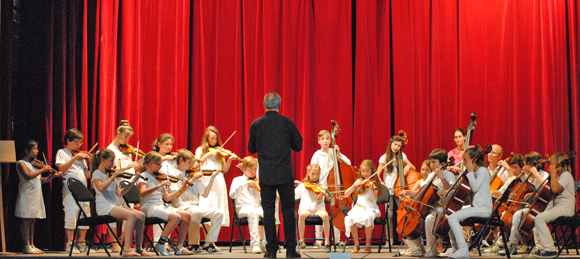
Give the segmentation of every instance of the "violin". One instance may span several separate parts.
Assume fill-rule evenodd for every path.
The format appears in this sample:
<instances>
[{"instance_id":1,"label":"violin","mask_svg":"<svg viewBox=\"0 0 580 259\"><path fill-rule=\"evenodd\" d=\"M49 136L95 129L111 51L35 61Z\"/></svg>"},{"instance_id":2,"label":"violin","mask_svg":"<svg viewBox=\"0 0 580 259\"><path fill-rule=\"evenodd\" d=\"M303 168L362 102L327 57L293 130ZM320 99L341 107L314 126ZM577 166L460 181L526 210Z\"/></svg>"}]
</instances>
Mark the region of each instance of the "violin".
<instances>
[{"instance_id":1,"label":"violin","mask_svg":"<svg viewBox=\"0 0 580 259\"><path fill-rule=\"evenodd\" d=\"M313 192L313 193L318 195L321 193L325 193L325 197L329 200L331 200L331 199L330 195L325 191L327 190L323 188L316 182L305 182L304 184L306 189Z\"/></svg>"},{"instance_id":2,"label":"violin","mask_svg":"<svg viewBox=\"0 0 580 259\"><path fill-rule=\"evenodd\" d=\"M211 147L207 150L210 152L214 150L216 150L221 151L217 154L223 157L224 159L228 159L230 156L235 155L231 150L228 150L220 147L216 147L216 148ZM239 162L240 162L243 160L236 155Z\"/></svg>"},{"instance_id":3,"label":"violin","mask_svg":"<svg viewBox=\"0 0 580 259\"><path fill-rule=\"evenodd\" d=\"M45 163L35 158L31 163L35 168L40 169L44 168L46 165ZM51 167L49 171L51 175L52 174L58 172Z\"/></svg>"},{"instance_id":4,"label":"violin","mask_svg":"<svg viewBox=\"0 0 580 259\"><path fill-rule=\"evenodd\" d=\"M185 170L186 175L187 174L189 178L192 178L196 173L200 172L204 175L202 176L212 176L214 171L218 171L226 175L228 174L228 171L223 171L215 169L216 170L208 169L204 169L200 170Z\"/></svg>"},{"instance_id":5,"label":"violin","mask_svg":"<svg viewBox=\"0 0 580 259\"><path fill-rule=\"evenodd\" d=\"M179 177L168 176L168 175L157 172L154 172L153 175L158 181L163 181L168 180L172 183L176 183L185 179L177 178Z\"/></svg>"},{"instance_id":6,"label":"violin","mask_svg":"<svg viewBox=\"0 0 580 259\"><path fill-rule=\"evenodd\" d=\"M122 153L127 154L129 154L136 155L139 159L145 156L145 154L143 151L128 144L121 144L119 145L119 149Z\"/></svg>"},{"instance_id":7,"label":"violin","mask_svg":"<svg viewBox=\"0 0 580 259\"><path fill-rule=\"evenodd\" d=\"M123 172L122 174L118 175L118 177L126 179L132 179L135 175L135 174L127 172ZM116 170L116 167L114 167L110 169L105 168L107 175L112 176ZM148 179L148 178L142 175L139 177L145 181L149 180Z\"/></svg>"}]
</instances>

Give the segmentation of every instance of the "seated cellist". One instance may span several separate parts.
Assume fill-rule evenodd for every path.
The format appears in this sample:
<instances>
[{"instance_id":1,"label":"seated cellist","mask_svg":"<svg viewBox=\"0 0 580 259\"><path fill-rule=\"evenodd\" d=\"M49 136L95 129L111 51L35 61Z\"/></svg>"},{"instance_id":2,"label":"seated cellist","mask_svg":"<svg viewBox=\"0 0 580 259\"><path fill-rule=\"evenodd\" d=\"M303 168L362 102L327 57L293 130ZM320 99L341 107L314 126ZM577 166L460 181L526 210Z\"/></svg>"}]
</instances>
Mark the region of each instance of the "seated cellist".
<instances>
[{"instance_id":1,"label":"seated cellist","mask_svg":"<svg viewBox=\"0 0 580 259\"><path fill-rule=\"evenodd\" d=\"M439 195L441 195L452 186L455 180L455 177L453 173L447 170L440 170L440 168L448 159L447 153L442 149L435 149L428 156L429 160L425 161L421 167L421 173L422 175L427 161L431 171L433 171L428 175L427 180L418 182L415 186L418 189L412 190L405 190L400 193L401 196L415 197L419 189L432 178L435 177L432 182L439 190ZM427 257L437 257L437 249L432 247L437 239L432 232L437 214L437 213L443 209L439 206L430 210L429 213L425 219L425 234L427 241L426 245ZM411 250L411 255L423 255L423 245L422 238L418 238L414 240L408 240L407 243Z\"/></svg>"}]
</instances>

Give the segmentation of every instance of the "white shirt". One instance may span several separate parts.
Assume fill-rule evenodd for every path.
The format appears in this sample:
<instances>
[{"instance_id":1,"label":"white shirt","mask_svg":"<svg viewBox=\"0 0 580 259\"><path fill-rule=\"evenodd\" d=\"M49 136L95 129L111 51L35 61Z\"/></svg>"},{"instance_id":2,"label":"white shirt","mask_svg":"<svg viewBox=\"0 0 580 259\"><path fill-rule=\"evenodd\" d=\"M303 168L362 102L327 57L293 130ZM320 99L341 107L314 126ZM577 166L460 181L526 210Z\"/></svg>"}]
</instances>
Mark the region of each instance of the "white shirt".
<instances>
[{"instance_id":1,"label":"white shirt","mask_svg":"<svg viewBox=\"0 0 580 259\"><path fill-rule=\"evenodd\" d=\"M100 179L102 183L103 183L109 179L109 176L105 175L101 171L97 169L92 174L92 180L94 188L95 194L95 202L97 207L100 204L113 204L118 205L117 198L117 185L115 181L111 182L108 187L104 190L102 192L98 190L94 184L95 179Z\"/></svg>"},{"instance_id":2,"label":"white shirt","mask_svg":"<svg viewBox=\"0 0 580 259\"><path fill-rule=\"evenodd\" d=\"M107 148L115 153L115 158L119 164L120 168L126 167L128 165L132 162L133 162L131 154L126 154L122 152L116 147L115 147L112 142ZM131 174L135 174L135 170L134 168L130 168L126 170L123 172Z\"/></svg>"},{"instance_id":3,"label":"white shirt","mask_svg":"<svg viewBox=\"0 0 580 259\"><path fill-rule=\"evenodd\" d=\"M162 197L161 188L165 188L166 187L161 187L154 191L153 193L146 197L141 197L140 200L140 206L142 210L144 208L142 207L151 206L164 206L165 204ZM146 189L149 189L161 183L152 175L147 172L143 172L142 175L148 178L147 182L141 178L138 179L137 186L138 186L143 182L147 183L146 184Z\"/></svg>"},{"instance_id":4,"label":"white shirt","mask_svg":"<svg viewBox=\"0 0 580 259\"><path fill-rule=\"evenodd\" d=\"M398 174L397 173L398 171L396 163L397 162L396 160L391 163L392 166L393 164L393 170L391 173L387 173L387 168L386 166L383 170L383 180L386 185L389 189L390 194L393 195L395 193L393 188L394 188L397 178ZM379 163L385 164L387 163L386 158L386 154L384 154L379 158ZM404 162L407 158L406 154L403 151L402 156Z\"/></svg>"},{"instance_id":5,"label":"white shirt","mask_svg":"<svg viewBox=\"0 0 580 259\"><path fill-rule=\"evenodd\" d=\"M243 207L261 207L261 202L260 193L257 189L248 187L248 182L249 178L245 175L237 177L233 179L230 189L229 194L231 198L236 200L236 210L238 211Z\"/></svg>"},{"instance_id":6,"label":"white shirt","mask_svg":"<svg viewBox=\"0 0 580 259\"><path fill-rule=\"evenodd\" d=\"M540 187L543 183L544 182L538 182L535 176L530 173L529 178L528 176L528 181L533 184L536 188L536 189ZM549 175L550 174L542 170L538 170L538 172L541 176L543 180L546 180L548 177Z\"/></svg>"},{"instance_id":7,"label":"white shirt","mask_svg":"<svg viewBox=\"0 0 580 259\"><path fill-rule=\"evenodd\" d=\"M310 164L318 164L321 169L321 174L319 178L319 182L322 186L327 184L328 178L330 171L333 167L333 159L334 153L333 149L329 149L329 153L326 153L318 149L314 154L311 160ZM347 157L341 153L338 158L347 164L351 166L351 161Z\"/></svg>"},{"instance_id":8,"label":"white shirt","mask_svg":"<svg viewBox=\"0 0 580 259\"><path fill-rule=\"evenodd\" d=\"M78 180L87 186L85 170L88 168L84 159L79 161L79 160L75 161L67 171L63 172L63 180L65 183L63 188L63 192L66 192L68 189L66 182L69 178L74 178ZM58 151L56 155L56 164L57 166L65 163L74 158L71 152L64 148Z\"/></svg>"},{"instance_id":9,"label":"white shirt","mask_svg":"<svg viewBox=\"0 0 580 259\"><path fill-rule=\"evenodd\" d=\"M205 193L205 185L202 183L201 178L195 181L185 192L178 197L173 199L171 202L173 207L177 208L191 206L197 206L199 203L199 195ZM178 169L173 169L169 174L180 179L189 179L186 176L184 171L176 170ZM177 183L173 183L169 186L169 190L172 192L178 191L183 185L182 181L178 181Z\"/></svg>"},{"instance_id":10,"label":"white shirt","mask_svg":"<svg viewBox=\"0 0 580 259\"><path fill-rule=\"evenodd\" d=\"M295 190L295 199L300 199L300 202L299 211L302 210L316 211L325 209L325 205L324 201L319 204L318 203L318 195L313 192L306 189L304 183L301 183Z\"/></svg>"}]
</instances>

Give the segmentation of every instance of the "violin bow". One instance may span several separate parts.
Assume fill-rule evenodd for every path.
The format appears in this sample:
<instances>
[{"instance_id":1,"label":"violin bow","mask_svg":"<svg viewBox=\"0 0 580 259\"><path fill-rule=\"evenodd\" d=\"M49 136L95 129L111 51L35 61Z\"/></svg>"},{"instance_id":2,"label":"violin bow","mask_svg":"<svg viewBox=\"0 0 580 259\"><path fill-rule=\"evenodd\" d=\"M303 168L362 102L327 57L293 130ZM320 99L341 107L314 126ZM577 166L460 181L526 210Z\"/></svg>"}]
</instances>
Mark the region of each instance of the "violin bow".
<instances>
[{"instance_id":1,"label":"violin bow","mask_svg":"<svg viewBox=\"0 0 580 259\"><path fill-rule=\"evenodd\" d=\"M364 180L363 181L361 184L363 184L371 180L368 180L375 176L378 172L382 171L385 167L391 164L396 158L393 158L393 159L375 171L376 172L371 175L371 176Z\"/></svg>"},{"instance_id":2,"label":"violin bow","mask_svg":"<svg viewBox=\"0 0 580 259\"><path fill-rule=\"evenodd\" d=\"M43 152L42 154L46 165L48 165L47 160Z\"/></svg>"},{"instance_id":3,"label":"violin bow","mask_svg":"<svg viewBox=\"0 0 580 259\"><path fill-rule=\"evenodd\" d=\"M97 141L94 146L86 153L89 154L97 147L98 143Z\"/></svg>"},{"instance_id":4,"label":"violin bow","mask_svg":"<svg viewBox=\"0 0 580 259\"><path fill-rule=\"evenodd\" d=\"M225 139L227 140L221 145L222 147L225 146L225 145L233 136L237 131L235 131L227 138L229 139Z\"/></svg>"},{"instance_id":5,"label":"violin bow","mask_svg":"<svg viewBox=\"0 0 580 259\"><path fill-rule=\"evenodd\" d=\"M140 142L138 141L135 153L135 161L133 162L137 162L137 160L139 152L139 146Z\"/></svg>"}]
</instances>

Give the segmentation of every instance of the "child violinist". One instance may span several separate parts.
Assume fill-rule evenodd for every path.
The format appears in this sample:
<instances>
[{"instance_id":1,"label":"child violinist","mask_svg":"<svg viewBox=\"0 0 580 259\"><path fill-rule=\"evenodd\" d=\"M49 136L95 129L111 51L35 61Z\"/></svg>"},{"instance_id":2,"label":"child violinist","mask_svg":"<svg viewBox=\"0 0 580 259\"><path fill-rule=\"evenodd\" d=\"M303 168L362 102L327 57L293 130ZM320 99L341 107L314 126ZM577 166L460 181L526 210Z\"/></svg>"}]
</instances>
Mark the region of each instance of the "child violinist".
<instances>
[{"instance_id":1,"label":"child violinist","mask_svg":"<svg viewBox=\"0 0 580 259\"><path fill-rule=\"evenodd\" d=\"M65 147L57 151L55 164L63 174L63 178L64 183L62 191L64 212L65 212L64 224L66 235L66 243L67 241L66 251L72 250L73 253L78 254L85 251L87 245L82 245L79 247L72 247L73 236L79 211L79 209L67 186L66 181L70 178L74 178L78 180L86 186L87 180L90 176L87 165L85 161L89 157L87 153L81 152L73 152L80 150L83 143L83 134L78 130L73 128L68 130L65 134L64 139ZM78 226L78 242L81 244L85 243L85 235L89 226ZM81 206L89 218L90 216L90 207L89 202L80 202Z\"/></svg>"},{"instance_id":2,"label":"child violinist","mask_svg":"<svg viewBox=\"0 0 580 259\"><path fill-rule=\"evenodd\" d=\"M442 149L435 149L428 155L428 160L424 161L421 167L421 175L428 173L427 178L419 180L418 184L415 185L414 190L409 191L405 190L400 192L401 197L407 196L414 198L421 187L430 182L435 186L438 192L442 193L449 189L455 181L455 177L452 172L445 170L441 170L441 166L448 161L447 153ZM418 238L414 240L408 240L407 244L408 244L411 250L411 255L422 255L424 250L428 252L427 257L437 257L437 250L433 246L437 239L433 232L434 225L438 214L442 209L441 205L437 207L430 209L428 214L425 218L426 249L423 249L423 245L422 238Z\"/></svg>"},{"instance_id":3,"label":"child violinist","mask_svg":"<svg viewBox=\"0 0 580 259\"><path fill-rule=\"evenodd\" d=\"M399 200L395 193L394 187L398 178L397 160L395 160L385 167L384 166L383 176L384 182L382 182L384 186L388 188L390 196L388 206L386 209L387 211L390 224L390 229L392 233L389 233L390 237L394 236L395 231L393 222L395 222L395 206L397 206L398 208ZM386 152L379 159L379 169L398 156L403 144L404 139L400 136L396 135L391 137ZM404 167L404 175L407 176L411 169L415 170L415 166L409 161L405 153L401 152L401 157ZM393 241L393 238L389 239Z\"/></svg>"},{"instance_id":4,"label":"child violinist","mask_svg":"<svg viewBox=\"0 0 580 259\"><path fill-rule=\"evenodd\" d=\"M332 144L331 135L327 130L321 130L318 134L318 144L322 147L315 152L311 159L310 164L318 164L320 167L320 173L319 184L324 187L326 187L328 183L328 179L330 171L333 167L334 159L334 150L336 150L337 158L341 160L346 164L351 165L351 161L345 155L341 153L338 145L334 145L334 149L329 147ZM344 243L340 241L340 232L335 226L333 230L334 234L334 242L340 246L344 246ZM316 224L315 228L316 238L321 240L323 231L322 226ZM315 248L320 248L321 244L322 244L320 240L314 243Z\"/></svg>"},{"instance_id":5,"label":"child violinist","mask_svg":"<svg viewBox=\"0 0 580 259\"><path fill-rule=\"evenodd\" d=\"M162 156L154 151L147 153L143 160L143 164L141 170L148 181L140 179L137 184L139 188L141 198L140 205L140 209L144 212L147 217L156 217L168 221L155 247L162 255L167 256L171 255L167 250L165 245L168 241L169 236L181 221L180 227L184 229L188 229L191 219L191 214L184 210L172 207L171 205L165 205L164 201L170 201L184 193L188 189L188 184L183 183L182 187L176 191L170 192L166 189L171 185L168 175L158 173L162 166ZM184 238L188 231L180 231L178 236L177 249L174 251L175 255L186 255L193 253L183 246ZM157 179L161 175L165 176L165 179Z\"/></svg>"},{"instance_id":6,"label":"child violinist","mask_svg":"<svg viewBox=\"0 0 580 259\"><path fill-rule=\"evenodd\" d=\"M123 171L125 176L134 175L136 171L139 167L138 163L134 161L132 154L128 153L121 152L121 145L127 145L128 141L133 134L133 130L128 121L126 120L121 120L117 129L113 140L107 148L115 153L116 158L114 161L115 167ZM115 243L112 244L113 248L112 251L117 253L121 251L119 245ZM122 206L126 206L123 199L121 197L117 197L117 202ZM116 230L116 223L111 223L110 225L112 229ZM125 233L122 233L118 238L123 238ZM113 239L112 233L109 233L111 240ZM124 220L123 226L126 224Z\"/></svg>"},{"instance_id":7,"label":"child violinist","mask_svg":"<svg viewBox=\"0 0 580 259\"><path fill-rule=\"evenodd\" d=\"M188 150L182 149L177 152L176 158L177 166L175 170L177 179L188 179L190 187L180 196L176 197L171 201L173 206L179 209L188 211L191 215L191 222L189 226L189 244L192 245L191 248L196 254L205 254L209 252L216 254L214 244L217 240L223 219L224 213L220 210L213 208L199 206L199 196L203 197L207 197L211 189L212 184L214 180L219 173L214 171L210 178L207 188L201 181L202 176L204 176L202 172L196 172L192 170L195 160L193 153ZM200 225L202 218L208 218L212 223L205 238L206 244L205 250L199 246L200 237L199 232ZM183 186L184 182L180 181L169 186L170 191L179 191Z\"/></svg>"},{"instance_id":8,"label":"child violinist","mask_svg":"<svg viewBox=\"0 0 580 259\"><path fill-rule=\"evenodd\" d=\"M324 199L326 195L326 190L321 187L319 183L320 171L320 166L317 164L312 164L307 167L307 174L302 183L301 182L295 190L295 199L300 199L298 224L300 241L299 239L299 248L303 250L306 246L304 241L305 221L308 216L317 216L321 218L323 222L323 229L325 238L324 253L330 253L331 249L329 239L330 226L329 219L329 214L326 212L325 207Z\"/></svg>"},{"instance_id":9,"label":"child violinist","mask_svg":"<svg viewBox=\"0 0 580 259\"><path fill-rule=\"evenodd\" d=\"M139 178L139 173L136 173L131 180L131 183L121 189L118 185L115 179L119 177L119 175L123 174L123 170L113 170L115 158L114 152L106 148L96 152L91 159L90 166L91 177L96 196L95 200L97 215L109 215L117 219L121 219L126 222L125 227L126 235L124 235L124 241L123 256L151 256L154 255L142 249L142 245L145 216L143 212L127 207L120 206L116 197L121 197L128 192ZM136 252L131 251L131 239L135 228L135 242Z\"/></svg>"},{"instance_id":10,"label":"child violinist","mask_svg":"<svg viewBox=\"0 0 580 259\"><path fill-rule=\"evenodd\" d=\"M374 227L374 219L381 214L376 203L378 197L382 196L382 188L379 186L380 182L379 176L375 174L375 166L372 160L364 160L360 166L360 176L351 187L347 189L344 195L347 196L354 192L358 197L357 202L348 213L345 219L346 236L349 238L351 231L353 235L354 245L352 253L358 253L360 246L358 235L358 227L365 227L366 246L364 252L369 254L371 251L371 243L372 231Z\"/></svg>"},{"instance_id":11,"label":"child violinist","mask_svg":"<svg viewBox=\"0 0 580 259\"><path fill-rule=\"evenodd\" d=\"M448 257L452 258L470 258L469 252L460 222L472 217L490 217L493 207L491 198L490 179L489 173L487 169L487 165L484 158L479 156L483 151L479 145L466 150L463 156L463 162L466 168L467 172L466 176L470 185L472 194L471 207L464 208L450 215L448 221L451 230L450 235L455 252Z\"/></svg>"},{"instance_id":12,"label":"child violinist","mask_svg":"<svg viewBox=\"0 0 580 259\"><path fill-rule=\"evenodd\" d=\"M22 218L21 229L21 237L24 245L23 254L43 254L44 252L34 246L34 229L36 219L45 219L46 215L41 185L48 182L57 177L61 177L63 172L55 172L50 166L37 163L33 164L38 154L38 143L32 139L26 142L24 147L25 155L21 160L19 160L16 167L18 172L19 182L18 194L16 203L15 214L16 217ZM54 173L44 178L42 174L53 170Z\"/></svg>"},{"instance_id":13,"label":"child violinist","mask_svg":"<svg viewBox=\"0 0 580 259\"><path fill-rule=\"evenodd\" d=\"M197 148L195 154L198 159L202 161L200 166L202 170L215 170L224 172L228 171L233 160L238 158L235 154L230 156L227 158L220 152L222 143L219 133L216 127L212 126L208 126L206 129L202 139L201 145ZM200 206L221 209L224 213L224 215L229 215L229 202L226 183L223 174L219 174L216 178L211 189L210 195L206 198L200 198ZM229 217L225 217L221 226L230 227ZM207 186L209 180L207 178L202 178L203 183ZM222 250L216 247L218 251ZM196 168L198 165L196 162Z\"/></svg>"},{"instance_id":14,"label":"child violinist","mask_svg":"<svg viewBox=\"0 0 580 259\"><path fill-rule=\"evenodd\" d=\"M251 156L243 158L242 163L238 165L244 174L233 179L229 193L231 198L236 200L236 212L240 218L247 217L248 219L248 224L251 238L250 242L252 247L252 252L255 254L259 254L266 251L264 244L260 240L263 236L263 226L259 226L259 222L260 218L263 218L263 210L261 206L261 200L259 180L256 176L258 164L257 159Z\"/></svg>"},{"instance_id":15,"label":"child violinist","mask_svg":"<svg viewBox=\"0 0 580 259\"><path fill-rule=\"evenodd\" d=\"M561 216L565 216L569 217L574 215L575 211L575 186L574 179L570 172L571 170L569 163L568 157L564 152L559 152L550 157L550 165L549 170L551 178L549 183L553 194L553 198L544 211L536 216L534 221L535 225L534 234L534 238L539 241L538 249L533 255L537 257L543 257L550 258L558 256L550 230L547 225ZM539 173L531 171L536 177L539 177Z\"/></svg>"}]
</instances>

